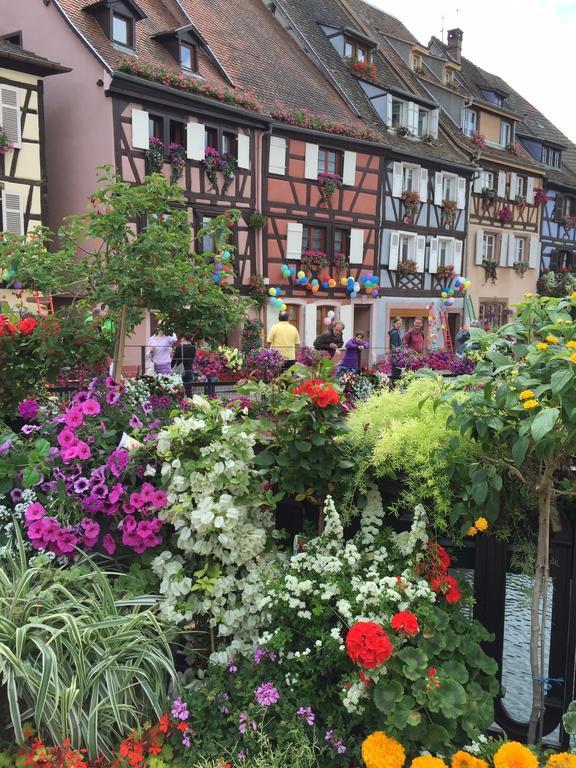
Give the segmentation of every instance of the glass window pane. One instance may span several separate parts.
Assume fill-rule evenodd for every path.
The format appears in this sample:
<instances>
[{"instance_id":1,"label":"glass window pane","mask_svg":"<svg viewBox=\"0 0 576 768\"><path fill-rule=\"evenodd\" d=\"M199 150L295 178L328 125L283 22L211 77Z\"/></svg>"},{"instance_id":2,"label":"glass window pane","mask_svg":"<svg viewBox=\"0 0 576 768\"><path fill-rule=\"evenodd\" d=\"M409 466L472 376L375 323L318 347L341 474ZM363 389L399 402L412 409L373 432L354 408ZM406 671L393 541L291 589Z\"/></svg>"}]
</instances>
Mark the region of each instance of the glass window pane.
<instances>
[{"instance_id":1,"label":"glass window pane","mask_svg":"<svg viewBox=\"0 0 576 768\"><path fill-rule=\"evenodd\" d=\"M129 20L123 17L113 14L112 35L112 39L116 42L120 43L124 45L129 45Z\"/></svg>"},{"instance_id":2,"label":"glass window pane","mask_svg":"<svg viewBox=\"0 0 576 768\"><path fill-rule=\"evenodd\" d=\"M326 156L327 154L325 150L321 149L320 148L318 156L318 172L323 173L327 171L326 164Z\"/></svg>"},{"instance_id":3,"label":"glass window pane","mask_svg":"<svg viewBox=\"0 0 576 768\"><path fill-rule=\"evenodd\" d=\"M348 58L352 58L353 54L353 48L351 43L347 41L345 42L344 51L344 56Z\"/></svg>"},{"instance_id":4,"label":"glass window pane","mask_svg":"<svg viewBox=\"0 0 576 768\"><path fill-rule=\"evenodd\" d=\"M189 69L193 69L193 63L192 50L190 46L181 43L180 48L180 62L183 67Z\"/></svg>"}]
</instances>

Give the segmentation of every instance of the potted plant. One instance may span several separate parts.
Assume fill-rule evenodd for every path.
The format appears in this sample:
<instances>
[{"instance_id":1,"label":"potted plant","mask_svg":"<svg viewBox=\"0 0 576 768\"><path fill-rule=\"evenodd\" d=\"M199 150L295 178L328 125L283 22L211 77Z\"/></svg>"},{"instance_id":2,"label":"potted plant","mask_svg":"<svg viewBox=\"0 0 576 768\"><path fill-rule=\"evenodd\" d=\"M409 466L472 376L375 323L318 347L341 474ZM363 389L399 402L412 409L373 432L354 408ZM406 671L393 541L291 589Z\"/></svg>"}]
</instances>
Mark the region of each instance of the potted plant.
<instances>
[{"instance_id":1,"label":"potted plant","mask_svg":"<svg viewBox=\"0 0 576 768\"><path fill-rule=\"evenodd\" d=\"M301 262L301 269L308 275L314 275L319 273L322 269L326 267L328 262L326 254L322 251L308 250L302 251Z\"/></svg>"},{"instance_id":2,"label":"potted plant","mask_svg":"<svg viewBox=\"0 0 576 768\"><path fill-rule=\"evenodd\" d=\"M0 157L7 153L13 150L14 147L4 129L0 125Z\"/></svg>"},{"instance_id":3,"label":"potted plant","mask_svg":"<svg viewBox=\"0 0 576 768\"><path fill-rule=\"evenodd\" d=\"M375 63L364 61L360 61L356 59L351 59L350 64L351 68L358 77L372 81L376 81L377 73Z\"/></svg>"},{"instance_id":4,"label":"potted plant","mask_svg":"<svg viewBox=\"0 0 576 768\"><path fill-rule=\"evenodd\" d=\"M156 137L152 136L149 142L149 148L146 154L148 169L148 173L161 173L164 165L164 142Z\"/></svg>"},{"instance_id":5,"label":"potted plant","mask_svg":"<svg viewBox=\"0 0 576 768\"><path fill-rule=\"evenodd\" d=\"M346 254L342 252L334 253L333 262L334 270L338 273L342 273L346 271L348 267L348 258Z\"/></svg>"},{"instance_id":6,"label":"potted plant","mask_svg":"<svg viewBox=\"0 0 576 768\"><path fill-rule=\"evenodd\" d=\"M490 207L495 201L497 197L497 190L491 187L484 187L481 192L483 200L483 206L485 210L489 209Z\"/></svg>"},{"instance_id":7,"label":"potted plant","mask_svg":"<svg viewBox=\"0 0 576 768\"><path fill-rule=\"evenodd\" d=\"M319 172L317 178L322 200L326 205L331 206L332 197L337 190L342 188L343 184L342 176L331 172Z\"/></svg>"},{"instance_id":8,"label":"potted plant","mask_svg":"<svg viewBox=\"0 0 576 768\"><path fill-rule=\"evenodd\" d=\"M536 191L534 198L534 205L541 205L545 204L549 201L549 197L543 189L540 189Z\"/></svg>"},{"instance_id":9,"label":"potted plant","mask_svg":"<svg viewBox=\"0 0 576 768\"><path fill-rule=\"evenodd\" d=\"M497 277L497 272L498 262L494 259L485 259L482 261L482 265L485 271L485 283L490 279L493 285L496 283Z\"/></svg>"},{"instance_id":10,"label":"potted plant","mask_svg":"<svg viewBox=\"0 0 576 768\"><path fill-rule=\"evenodd\" d=\"M442 265L438 267L436 273L438 277L448 280L454 279L456 272L455 274L455 269L453 265Z\"/></svg>"},{"instance_id":11,"label":"potted plant","mask_svg":"<svg viewBox=\"0 0 576 768\"><path fill-rule=\"evenodd\" d=\"M511 222L513 218L513 213L509 206L503 205L498 214L498 219L499 217L500 222L505 223Z\"/></svg>"},{"instance_id":12,"label":"potted plant","mask_svg":"<svg viewBox=\"0 0 576 768\"><path fill-rule=\"evenodd\" d=\"M525 272L529 269L528 261L520 260L513 263L513 268L516 273L523 279Z\"/></svg>"},{"instance_id":13,"label":"potted plant","mask_svg":"<svg viewBox=\"0 0 576 768\"><path fill-rule=\"evenodd\" d=\"M417 265L416 261L412 260L406 260L398 263L398 271L404 274L411 274L417 272Z\"/></svg>"},{"instance_id":14,"label":"potted plant","mask_svg":"<svg viewBox=\"0 0 576 768\"><path fill-rule=\"evenodd\" d=\"M252 275L250 278L250 296L254 303L258 308L262 308L266 304L268 297L265 284L264 279L261 275Z\"/></svg>"},{"instance_id":15,"label":"potted plant","mask_svg":"<svg viewBox=\"0 0 576 768\"><path fill-rule=\"evenodd\" d=\"M396 128L396 132L398 136L408 137L412 135L412 133L408 127L404 126L401 125Z\"/></svg>"},{"instance_id":16,"label":"potted plant","mask_svg":"<svg viewBox=\"0 0 576 768\"><path fill-rule=\"evenodd\" d=\"M431 144L433 143L435 139L434 135L430 133L425 133L421 138L422 142L426 144Z\"/></svg>"},{"instance_id":17,"label":"potted plant","mask_svg":"<svg viewBox=\"0 0 576 768\"><path fill-rule=\"evenodd\" d=\"M267 216L259 212L255 212L251 214L248 222L248 226L253 229L258 230L263 229L266 225L268 220Z\"/></svg>"},{"instance_id":18,"label":"potted plant","mask_svg":"<svg viewBox=\"0 0 576 768\"><path fill-rule=\"evenodd\" d=\"M206 174L212 188L217 194L219 191L217 184L217 174L220 169L222 159L218 150L209 146L205 148L205 155L202 163L205 169Z\"/></svg>"},{"instance_id":19,"label":"potted plant","mask_svg":"<svg viewBox=\"0 0 576 768\"><path fill-rule=\"evenodd\" d=\"M515 203L517 206L519 211L521 212L525 209L526 205L526 200L525 196L521 195L516 195L515 199Z\"/></svg>"},{"instance_id":20,"label":"potted plant","mask_svg":"<svg viewBox=\"0 0 576 768\"><path fill-rule=\"evenodd\" d=\"M170 182L175 185L181 178L184 171L186 159L186 149L181 145L177 143L170 143L169 145L171 172Z\"/></svg>"},{"instance_id":21,"label":"potted plant","mask_svg":"<svg viewBox=\"0 0 576 768\"><path fill-rule=\"evenodd\" d=\"M474 131L471 137L472 143L479 148L484 148L486 145L485 136L478 131Z\"/></svg>"},{"instance_id":22,"label":"potted plant","mask_svg":"<svg viewBox=\"0 0 576 768\"><path fill-rule=\"evenodd\" d=\"M442 221L444 226L450 226L454 221L456 213L457 207L457 202L450 200L442 200Z\"/></svg>"},{"instance_id":23,"label":"potted plant","mask_svg":"<svg viewBox=\"0 0 576 768\"><path fill-rule=\"evenodd\" d=\"M233 155L226 153L221 157L220 170L224 177L224 182L221 194L224 195L230 186L238 170L238 165L237 160Z\"/></svg>"},{"instance_id":24,"label":"potted plant","mask_svg":"<svg viewBox=\"0 0 576 768\"><path fill-rule=\"evenodd\" d=\"M401 200L404 204L405 214L403 219L404 223L413 224L418 214L420 206L420 194L416 191L404 191L401 196Z\"/></svg>"}]
</instances>

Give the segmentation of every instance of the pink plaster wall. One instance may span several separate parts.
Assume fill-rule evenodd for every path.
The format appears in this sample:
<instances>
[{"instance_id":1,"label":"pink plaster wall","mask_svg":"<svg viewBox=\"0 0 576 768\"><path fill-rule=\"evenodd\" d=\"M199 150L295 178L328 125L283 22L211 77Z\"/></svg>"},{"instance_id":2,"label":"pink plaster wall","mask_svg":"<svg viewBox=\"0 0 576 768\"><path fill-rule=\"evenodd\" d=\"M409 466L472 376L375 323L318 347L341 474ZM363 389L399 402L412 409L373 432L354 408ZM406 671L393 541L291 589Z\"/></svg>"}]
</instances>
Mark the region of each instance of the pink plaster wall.
<instances>
[{"instance_id":1,"label":"pink plaster wall","mask_svg":"<svg viewBox=\"0 0 576 768\"><path fill-rule=\"evenodd\" d=\"M57 230L64 216L82 211L90 194L96 187L96 166L106 163L114 164L112 100L104 95L109 78L103 65L69 26L53 2L47 6L37 0L18 0L18 2L3 2L0 17L0 35L22 30L24 48L72 68L73 72L47 77L44 81L44 101L46 136L46 169L48 181L48 218L50 229ZM96 86L98 80L104 81L104 87Z\"/></svg>"}]
</instances>

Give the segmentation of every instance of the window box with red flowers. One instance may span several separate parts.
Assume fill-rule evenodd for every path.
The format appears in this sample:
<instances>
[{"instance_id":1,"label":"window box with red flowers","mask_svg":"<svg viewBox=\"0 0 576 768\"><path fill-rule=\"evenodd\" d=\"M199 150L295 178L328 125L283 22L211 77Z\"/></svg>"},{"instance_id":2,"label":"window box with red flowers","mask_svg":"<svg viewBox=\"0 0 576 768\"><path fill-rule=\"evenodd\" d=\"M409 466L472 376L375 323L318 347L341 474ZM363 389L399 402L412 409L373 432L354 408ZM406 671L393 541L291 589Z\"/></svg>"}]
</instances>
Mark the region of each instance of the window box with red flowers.
<instances>
[{"instance_id":1,"label":"window box with red flowers","mask_svg":"<svg viewBox=\"0 0 576 768\"><path fill-rule=\"evenodd\" d=\"M560 222L566 233L571 229L576 227L576 215L567 215L562 218Z\"/></svg>"},{"instance_id":2,"label":"window box with red flowers","mask_svg":"<svg viewBox=\"0 0 576 768\"><path fill-rule=\"evenodd\" d=\"M449 226L453 224L455 219L457 207L457 202L450 200L442 200L442 221L444 226Z\"/></svg>"},{"instance_id":3,"label":"window box with red flowers","mask_svg":"<svg viewBox=\"0 0 576 768\"><path fill-rule=\"evenodd\" d=\"M437 276L446 280L450 280L454 278L456 274L455 269L453 265L444 265L438 267L436 272Z\"/></svg>"},{"instance_id":4,"label":"window box with red flowers","mask_svg":"<svg viewBox=\"0 0 576 768\"><path fill-rule=\"evenodd\" d=\"M485 148L486 144L485 136L478 131L474 131L471 137L472 143L479 148Z\"/></svg>"},{"instance_id":5,"label":"window box with red flowers","mask_svg":"<svg viewBox=\"0 0 576 768\"><path fill-rule=\"evenodd\" d=\"M316 275L328 265L328 260L325 251L306 250L302 252L301 261L301 269L308 275Z\"/></svg>"},{"instance_id":6,"label":"window box with red flowers","mask_svg":"<svg viewBox=\"0 0 576 768\"><path fill-rule=\"evenodd\" d=\"M513 219L513 213L511 209L507 205L503 205L498 214L499 221L503 223L510 223Z\"/></svg>"},{"instance_id":7,"label":"window box with red flowers","mask_svg":"<svg viewBox=\"0 0 576 768\"><path fill-rule=\"evenodd\" d=\"M164 142L156 137L152 136L149 141L149 148L146 154L148 174L158 173L162 173L164 162Z\"/></svg>"},{"instance_id":8,"label":"window box with red flowers","mask_svg":"<svg viewBox=\"0 0 576 768\"><path fill-rule=\"evenodd\" d=\"M544 190L540 189L536 191L534 198L534 205L543 205L547 203L550 199L547 193Z\"/></svg>"},{"instance_id":9,"label":"window box with red flowers","mask_svg":"<svg viewBox=\"0 0 576 768\"><path fill-rule=\"evenodd\" d=\"M322 200L326 205L331 206L332 198L336 191L343 187L343 182L342 177L338 174L326 171L318 173L318 177L317 178Z\"/></svg>"},{"instance_id":10,"label":"window box with red flowers","mask_svg":"<svg viewBox=\"0 0 576 768\"><path fill-rule=\"evenodd\" d=\"M416 191L409 191L405 190L402 194L400 198L404 205L404 214L403 221L407 224L413 224L418 214L420 207L420 194Z\"/></svg>"},{"instance_id":11,"label":"window box with red flowers","mask_svg":"<svg viewBox=\"0 0 576 768\"><path fill-rule=\"evenodd\" d=\"M520 212L523 212L527 205L525 196L521 195L516 195L515 202L515 204Z\"/></svg>"},{"instance_id":12,"label":"window box with red flowers","mask_svg":"<svg viewBox=\"0 0 576 768\"><path fill-rule=\"evenodd\" d=\"M482 262L482 266L485 271L485 282L491 279L492 284L495 284L497 279L497 272L498 262L494 259L484 259Z\"/></svg>"},{"instance_id":13,"label":"window box with red flowers","mask_svg":"<svg viewBox=\"0 0 576 768\"><path fill-rule=\"evenodd\" d=\"M0 156L1 156L13 150L14 147L4 129L0 125Z\"/></svg>"},{"instance_id":14,"label":"window box with red flowers","mask_svg":"<svg viewBox=\"0 0 576 768\"><path fill-rule=\"evenodd\" d=\"M404 274L412 274L417 272L417 265L416 261L412 260L406 260L398 263L398 271Z\"/></svg>"},{"instance_id":15,"label":"window box with red flowers","mask_svg":"<svg viewBox=\"0 0 576 768\"><path fill-rule=\"evenodd\" d=\"M375 63L352 59L350 62L350 66L355 75L363 79L374 81L376 80L377 74Z\"/></svg>"}]
</instances>

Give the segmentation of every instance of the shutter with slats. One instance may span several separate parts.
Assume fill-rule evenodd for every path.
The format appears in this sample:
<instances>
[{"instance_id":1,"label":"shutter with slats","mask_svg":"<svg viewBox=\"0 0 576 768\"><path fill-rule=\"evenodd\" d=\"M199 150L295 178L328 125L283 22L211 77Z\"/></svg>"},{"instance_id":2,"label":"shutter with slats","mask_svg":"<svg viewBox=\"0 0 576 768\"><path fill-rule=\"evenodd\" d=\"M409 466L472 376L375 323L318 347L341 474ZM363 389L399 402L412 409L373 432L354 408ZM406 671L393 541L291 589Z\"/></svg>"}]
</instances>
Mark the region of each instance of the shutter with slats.
<instances>
[{"instance_id":1,"label":"shutter with slats","mask_svg":"<svg viewBox=\"0 0 576 768\"><path fill-rule=\"evenodd\" d=\"M318 164L319 148L317 144L310 143L306 143L305 158L305 178L310 179L317 180L318 176Z\"/></svg>"},{"instance_id":2,"label":"shutter with slats","mask_svg":"<svg viewBox=\"0 0 576 768\"><path fill-rule=\"evenodd\" d=\"M269 173L281 175L285 175L286 171L286 164L287 142L285 137L271 136L270 140L269 161L269 165L268 167Z\"/></svg>"},{"instance_id":3,"label":"shutter with slats","mask_svg":"<svg viewBox=\"0 0 576 768\"><path fill-rule=\"evenodd\" d=\"M538 268L540 257L540 242L538 236L530 236L529 253L529 267L534 269Z\"/></svg>"},{"instance_id":4,"label":"shutter with slats","mask_svg":"<svg viewBox=\"0 0 576 768\"><path fill-rule=\"evenodd\" d=\"M505 197L506 189L506 178L507 174L502 171L498 172L497 189L497 193L498 197L503 198Z\"/></svg>"},{"instance_id":5,"label":"shutter with slats","mask_svg":"<svg viewBox=\"0 0 576 768\"><path fill-rule=\"evenodd\" d=\"M455 239L453 243L453 260L454 270L456 275L462 275L462 263L463 245L463 241Z\"/></svg>"},{"instance_id":6,"label":"shutter with slats","mask_svg":"<svg viewBox=\"0 0 576 768\"><path fill-rule=\"evenodd\" d=\"M400 162L394 162L393 165L392 190L392 197L400 197L402 193L403 177L403 164Z\"/></svg>"},{"instance_id":7,"label":"shutter with slats","mask_svg":"<svg viewBox=\"0 0 576 768\"><path fill-rule=\"evenodd\" d=\"M516 259L516 244L517 238L513 234L509 234L508 245L508 266L512 267ZM505 265L506 263L504 259L501 259L501 264ZM504 252L504 249L501 250Z\"/></svg>"},{"instance_id":8,"label":"shutter with slats","mask_svg":"<svg viewBox=\"0 0 576 768\"><path fill-rule=\"evenodd\" d=\"M416 256L417 272L424 272L425 266L425 256L426 236L418 236L416 239Z\"/></svg>"},{"instance_id":9,"label":"shutter with slats","mask_svg":"<svg viewBox=\"0 0 576 768\"><path fill-rule=\"evenodd\" d=\"M483 259L483 244L484 232L482 229L478 229L476 235L476 241L475 264L478 265L482 265Z\"/></svg>"},{"instance_id":10,"label":"shutter with slats","mask_svg":"<svg viewBox=\"0 0 576 768\"><path fill-rule=\"evenodd\" d=\"M420 196L421 202L426 203L428 199L428 170L421 167L419 170L419 174L420 180L419 184L420 192Z\"/></svg>"},{"instance_id":11,"label":"shutter with slats","mask_svg":"<svg viewBox=\"0 0 576 768\"><path fill-rule=\"evenodd\" d=\"M132 109L131 121L132 127L132 147L147 150L149 149L149 113L146 111L136 109Z\"/></svg>"},{"instance_id":12,"label":"shutter with slats","mask_svg":"<svg viewBox=\"0 0 576 768\"><path fill-rule=\"evenodd\" d=\"M390 237L390 246L388 264L388 269L392 271L397 270L398 265L399 253L399 232L391 232Z\"/></svg>"},{"instance_id":13,"label":"shutter with slats","mask_svg":"<svg viewBox=\"0 0 576 768\"><path fill-rule=\"evenodd\" d=\"M407 123L406 127L409 129L412 134L417 135L418 131L418 116L419 110L418 105L410 101L407 106Z\"/></svg>"},{"instance_id":14,"label":"shutter with slats","mask_svg":"<svg viewBox=\"0 0 576 768\"><path fill-rule=\"evenodd\" d=\"M0 125L15 148L21 148L21 126L19 96L19 91L15 88L2 85L0 88Z\"/></svg>"},{"instance_id":15,"label":"shutter with slats","mask_svg":"<svg viewBox=\"0 0 576 768\"><path fill-rule=\"evenodd\" d=\"M434 189L434 204L438 206L442 206L443 192L443 176L442 172L437 171L435 172Z\"/></svg>"},{"instance_id":16,"label":"shutter with slats","mask_svg":"<svg viewBox=\"0 0 576 768\"><path fill-rule=\"evenodd\" d=\"M534 178L529 176L527 179L526 199L527 204L532 205L534 202Z\"/></svg>"},{"instance_id":17,"label":"shutter with slats","mask_svg":"<svg viewBox=\"0 0 576 768\"><path fill-rule=\"evenodd\" d=\"M457 180L457 209L464 209L466 206L466 181L465 177L461 177L459 176Z\"/></svg>"},{"instance_id":18,"label":"shutter with slats","mask_svg":"<svg viewBox=\"0 0 576 768\"><path fill-rule=\"evenodd\" d=\"M350 243L349 260L350 264L362 264L364 255L364 229L351 229L350 234Z\"/></svg>"},{"instance_id":19,"label":"shutter with slats","mask_svg":"<svg viewBox=\"0 0 576 768\"><path fill-rule=\"evenodd\" d=\"M238 134L237 138L238 154L238 167L243 169L250 170L250 136L246 134Z\"/></svg>"},{"instance_id":20,"label":"shutter with slats","mask_svg":"<svg viewBox=\"0 0 576 768\"><path fill-rule=\"evenodd\" d=\"M2 218L4 231L17 235L24 235L24 216L22 195L18 192L12 192L5 188L2 194Z\"/></svg>"},{"instance_id":21,"label":"shutter with slats","mask_svg":"<svg viewBox=\"0 0 576 768\"><path fill-rule=\"evenodd\" d=\"M189 122L186 126L187 132L187 158L191 160L199 161L203 160L205 156L206 134L204 123L193 123Z\"/></svg>"},{"instance_id":22,"label":"shutter with slats","mask_svg":"<svg viewBox=\"0 0 576 768\"><path fill-rule=\"evenodd\" d=\"M434 275L437 271L438 257L438 252L439 242L437 238L433 238L430 240L429 263L429 272Z\"/></svg>"},{"instance_id":23,"label":"shutter with slats","mask_svg":"<svg viewBox=\"0 0 576 768\"><path fill-rule=\"evenodd\" d=\"M301 223L293 222L288 223L287 232L286 260L300 260L302 251L303 230L303 226Z\"/></svg>"},{"instance_id":24,"label":"shutter with slats","mask_svg":"<svg viewBox=\"0 0 576 768\"><path fill-rule=\"evenodd\" d=\"M433 109L429 114L429 132L434 138L438 138L439 116L439 109Z\"/></svg>"},{"instance_id":25,"label":"shutter with slats","mask_svg":"<svg viewBox=\"0 0 576 768\"><path fill-rule=\"evenodd\" d=\"M342 179L344 185L351 186L355 186L357 157L356 152L350 151L344 151L343 172Z\"/></svg>"},{"instance_id":26,"label":"shutter with slats","mask_svg":"<svg viewBox=\"0 0 576 768\"><path fill-rule=\"evenodd\" d=\"M505 267L507 266L508 255L509 239L509 234L505 232L497 237L497 242L499 249L496 258L500 266Z\"/></svg>"},{"instance_id":27,"label":"shutter with slats","mask_svg":"<svg viewBox=\"0 0 576 768\"><path fill-rule=\"evenodd\" d=\"M509 199L511 200L515 200L517 192L517 181L518 177L516 173L512 172L510 174Z\"/></svg>"}]
</instances>

